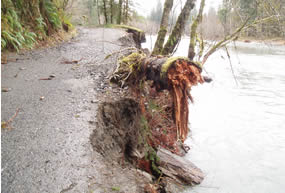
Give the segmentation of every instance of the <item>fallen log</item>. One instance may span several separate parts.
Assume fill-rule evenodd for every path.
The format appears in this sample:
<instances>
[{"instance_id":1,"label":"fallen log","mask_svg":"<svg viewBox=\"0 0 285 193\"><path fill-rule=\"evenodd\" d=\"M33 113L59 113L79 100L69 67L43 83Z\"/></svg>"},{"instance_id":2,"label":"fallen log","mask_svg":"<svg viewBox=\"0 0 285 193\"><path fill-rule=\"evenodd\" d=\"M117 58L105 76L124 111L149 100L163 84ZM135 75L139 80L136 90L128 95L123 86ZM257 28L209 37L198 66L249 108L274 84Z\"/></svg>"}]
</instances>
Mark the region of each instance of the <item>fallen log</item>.
<instances>
[{"instance_id":1,"label":"fallen log","mask_svg":"<svg viewBox=\"0 0 285 193\"><path fill-rule=\"evenodd\" d=\"M185 185L189 185L200 184L204 178L202 171L198 168L191 162L182 157L176 155L172 153L167 150L159 148L157 152L157 156L159 157L159 162L158 160L159 167L158 167L162 172L165 175L171 178L177 182Z\"/></svg>"},{"instance_id":2,"label":"fallen log","mask_svg":"<svg viewBox=\"0 0 285 193\"><path fill-rule=\"evenodd\" d=\"M140 29L130 26L126 25L115 25L115 27L120 28L122 28L126 30L126 32L132 35L132 39L134 40L136 47L140 49L141 47L141 43L146 42L145 33L145 32Z\"/></svg>"}]
</instances>

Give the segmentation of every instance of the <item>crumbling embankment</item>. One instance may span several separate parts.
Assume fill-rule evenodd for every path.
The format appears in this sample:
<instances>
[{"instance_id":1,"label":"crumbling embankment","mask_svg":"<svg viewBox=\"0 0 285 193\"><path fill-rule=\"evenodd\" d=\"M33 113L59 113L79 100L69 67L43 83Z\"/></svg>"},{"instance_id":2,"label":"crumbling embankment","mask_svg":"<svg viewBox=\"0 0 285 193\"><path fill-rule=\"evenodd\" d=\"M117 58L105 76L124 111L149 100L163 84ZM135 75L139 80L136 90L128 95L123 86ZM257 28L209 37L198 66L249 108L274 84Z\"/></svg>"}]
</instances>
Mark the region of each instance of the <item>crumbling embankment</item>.
<instances>
[{"instance_id":1,"label":"crumbling embankment","mask_svg":"<svg viewBox=\"0 0 285 193\"><path fill-rule=\"evenodd\" d=\"M151 175L152 181L143 184L143 191L148 192L179 192L188 185L198 184L204 179L202 171L193 164L182 157L187 151L187 147L183 143L187 136L188 130L188 98L192 99L190 92L192 86L196 85L204 82L199 65L194 63L183 57L172 58L157 56L150 56L148 51L140 49L136 41L128 45L131 48L126 48L120 52L116 52L107 56L107 60L111 58L117 62L117 66L110 77L110 81L114 84L111 93L121 89L125 92L113 101L102 102L99 106L97 113L97 124L90 138L94 150L99 152L107 161L111 161L119 163L122 167L137 168L146 174ZM130 43L130 40L133 35L132 32L119 40ZM135 35L143 40L143 34ZM137 48L132 47L136 45Z\"/></svg>"},{"instance_id":2,"label":"crumbling embankment","mask_svg":"<svg viewBox=\"0 0 285 193\"><path fill-rule=\"evenodd\" d=\"M1 117L2 121L8 121L18 112L7 128L2 128L1 137L1 186L2 192L27 192L31 193L46 192L51 193L58 192L92 192L96 193L118 191L128 193L140 192L140 185L152 181L141 172L132 167L124 167L116 162L108 162L98 152L93 150L90 141L90 136L96 127L96 112L101 101L113 101L124 95L125 89L112 89L107 76L114 66L114 62L104 61L104 57L108 54L126 48L117 40L126 34L125 30L115 29L91 28L79 27L78 36L56 46L17 53L9 53L7 57L8 64L2 64L2 76Z\"/></svg>"}]
</instances>

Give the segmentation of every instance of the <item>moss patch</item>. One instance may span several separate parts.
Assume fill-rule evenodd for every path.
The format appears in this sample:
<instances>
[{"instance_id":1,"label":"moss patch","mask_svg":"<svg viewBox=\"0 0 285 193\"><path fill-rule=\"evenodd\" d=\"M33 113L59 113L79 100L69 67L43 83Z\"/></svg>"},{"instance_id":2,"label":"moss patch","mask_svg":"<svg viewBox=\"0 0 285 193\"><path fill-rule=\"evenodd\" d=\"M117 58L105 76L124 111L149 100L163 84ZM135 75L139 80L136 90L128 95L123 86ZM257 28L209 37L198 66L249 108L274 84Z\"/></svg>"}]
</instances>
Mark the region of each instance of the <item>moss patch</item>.
<instances>
[{"instance_id":1,"label":"moss patch","mask_svg":"<svg viewBox=\"0 0 285 193\"><path fill-rule=\"evenodd\" d=\"M180 59L183 60L190 61L187 57L177 56L179 57L174 57L168 58L166 62L162 65L161 72L160 76L163 77L165 77L168 70L175 61Z\"/></svg>"},{"instance_id":2,"label":"moss patch","mask_svg":"<svg viewBox=\"0 0 285 193\"><path fill-rule=\"evenodd\" d=\"M136 31L142 33L144 33L144 31L138 28L132 26L124 25L113 25L113 27L118 28L128 29Z\"/></svg>"}]
</instances>

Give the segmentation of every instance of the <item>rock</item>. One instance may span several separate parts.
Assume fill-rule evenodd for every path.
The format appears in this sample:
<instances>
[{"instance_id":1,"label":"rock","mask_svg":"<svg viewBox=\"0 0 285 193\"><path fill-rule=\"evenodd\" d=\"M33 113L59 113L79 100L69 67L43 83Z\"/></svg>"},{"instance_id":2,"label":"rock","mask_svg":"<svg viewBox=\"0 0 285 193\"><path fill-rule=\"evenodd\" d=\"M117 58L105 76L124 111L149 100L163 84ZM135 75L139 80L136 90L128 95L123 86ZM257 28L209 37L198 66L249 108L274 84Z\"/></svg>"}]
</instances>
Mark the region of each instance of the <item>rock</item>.
<instances>
[{"instance_id":1,"label":"rock","mask_svg":"<svg viewBox=\"0 0 285 193\"><path fill-rule=\"evenodd\" d=\"M151 183L152 181L152 175L151 175L148 173L144 171L137 169L136 170L138 174L139 172L139 175L143 176L146 180L147 182Z\"/></svg>"},{"instance_id":2,"label":"rock","mask_svg":"<svg viewBox=\"0 0 285 193\"><path fill-rule=\"evenodd\" d=\"M12 90L11 88L2 88L2 92L8 92Z\"/></svg>"},{"instance_id":3,"label":"rock","mask_svg":"<svg viewBox=\"0 0 285 193\"><path fill-rule=\"evenodd\" d=\"M183 191L185 188L185 186L182 186L172 179L168 177L164 177L162 180L162 183L164 187L164 191L167 193L174 193L183 192Z\"/></svg>"},{"instance_id":4,"label":"rock","mask_svg":"<svg viewBox=\"0 0 285 193\"><path fill-rule=\"evenodd\" d=\"M91 100L91 103L98 103L100 101L98 100Z\"/></svg>"},{"instance_id":5,"label":"rock","mask_svg":"<svg viewBox=\"0 0 285 193\"><path fill-rule=\"evenodd\" d=\"M159 158L159 168L162 172L164 174L179 183L187 185L200 184L204 178L202 171L198 168L191 162L182 157L176 155L172 153L167 150L160 148L158 148L157 155Z\"/></svg>"}]
</instances>

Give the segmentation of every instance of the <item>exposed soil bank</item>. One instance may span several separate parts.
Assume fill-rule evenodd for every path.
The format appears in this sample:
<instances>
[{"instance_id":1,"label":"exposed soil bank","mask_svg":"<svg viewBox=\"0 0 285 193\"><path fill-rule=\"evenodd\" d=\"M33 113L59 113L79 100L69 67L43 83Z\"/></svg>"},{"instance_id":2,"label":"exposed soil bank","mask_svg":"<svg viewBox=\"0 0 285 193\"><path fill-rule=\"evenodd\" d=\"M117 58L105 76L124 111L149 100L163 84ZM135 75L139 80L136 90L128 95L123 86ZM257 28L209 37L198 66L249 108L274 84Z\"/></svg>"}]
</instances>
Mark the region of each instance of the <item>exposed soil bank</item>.
<instances>
[{"instance_id":1,"label":"exposed soil bank","mask_svg":"<svg viewBox=\"0 0 285 193\"><path fill-rule=\"evenodd\" d=\"M188 98L192 99L190 92L192 86L196 85L204 82L201 72L200 66L183 57L163 58L160 56L150 56L143 52L146 50L137 50L132 47L128 50L122 50L114 57L117 64L116 70L112 74L110 79L116 86L109 92L112 93L120 87L124 88L128 96L121 95L122 99L117 99L113 102L105 102L100 105L97 114L98 121L93 133L90 138L95 151L100 152L107 161L112 160L124 165L126 159L134 168L138 168L151 174L154 180L150 183L144 186L146 192L173 192L173 190L166 189L168 185L174 185L179 184L180 187L197 184L201 183L204 177L202 171L189 161L176 155L183 155L183 151L187 151L183 143L187 136L188 130ZM167 180L168 179L174 180L176 184ZM110 58L109 54L106 58Z\"/></svg>"}]
</instances>

